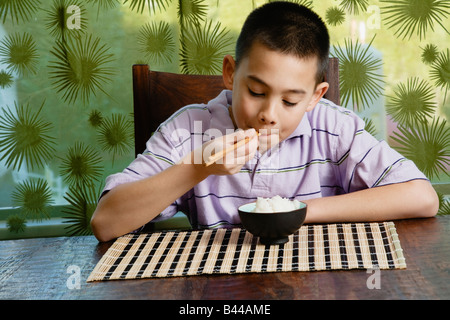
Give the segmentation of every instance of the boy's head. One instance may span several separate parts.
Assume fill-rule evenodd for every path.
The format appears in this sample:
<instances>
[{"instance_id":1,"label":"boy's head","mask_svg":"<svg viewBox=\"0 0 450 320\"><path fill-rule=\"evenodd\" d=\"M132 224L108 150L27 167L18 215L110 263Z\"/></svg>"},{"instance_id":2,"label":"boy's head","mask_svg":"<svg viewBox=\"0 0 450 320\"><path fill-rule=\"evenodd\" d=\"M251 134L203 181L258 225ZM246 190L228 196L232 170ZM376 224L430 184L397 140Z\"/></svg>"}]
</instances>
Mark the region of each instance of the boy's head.
<instances>
[{"instance_id":1,"label":"boy's head","mask_svg":"<svg viewBox=\"0 0 450 320\"><path fill-rule=\"evenodd\" d=\"M324 24L317 15L306 8L293 3L283 2L273 2L254 10L247 19L237 43L236 60L229 55L224 58L223 69L224 86L232 91L232 105L230 112L236 128L245 129L254 128L260 132L259 141L260 150L264 151L294 133L306 112L313 110L328 88L328 83L322 81L327 68L329 44L328 34Z\"/></svg>"},{"instance_id":2,"label":"boy's head","mask_svg":"<svg viewBox=\"0 0 450 320\"><path fill-rule=\"evenodd\" d=\"M272 2L258 8L253 11L247 18L244 24L237 42L235 56L237 67L241 60L249 54L251 48L256 41L272 50L288 54L292 54L300 58L317 57L318 64L316 78L316 84L322 82L326 73L328 67L329 53L329 35L326 26L320 17L316 13L305 7L294 3L284 2Z\"/></svg>"}]
</instances>

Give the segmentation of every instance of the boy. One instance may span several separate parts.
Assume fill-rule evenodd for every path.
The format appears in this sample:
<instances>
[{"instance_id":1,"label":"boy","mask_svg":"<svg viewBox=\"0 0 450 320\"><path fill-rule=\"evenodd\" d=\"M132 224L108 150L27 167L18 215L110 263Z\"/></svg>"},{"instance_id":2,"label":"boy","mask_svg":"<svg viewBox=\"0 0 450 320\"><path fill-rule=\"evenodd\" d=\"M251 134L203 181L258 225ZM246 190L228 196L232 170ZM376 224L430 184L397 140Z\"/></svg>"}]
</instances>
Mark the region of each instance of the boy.
<instances>
[{"instance_id":1,"label":"boy","mask_svg":"<svg viewBox=\"0 0 450 320\"><path fill-rule=\"evenodd\" d=\"M178 211L186 212L194 228L230 227L239 226L238 206L255 200L259 197L271 197L276 195L305 202L309 206L305 223L385 220L434 216L438 209L438 199L430 183L414 164L390 148L385 142L376 140L364 130L364 123L351 111L340 107L322 98L329 86L322 80L327 68L329 51L329 36L325 25L317 15L305 7L285 2L275 2L264 5L252 12L246 21L237 42L236 57L226 56L223 62L223 79L227 89L206 105L192 105L183 108L162 124L148 142L146 151L135 160L123 172L108 177L103 195L91 222L94 233L100 241L107 241L137 229L149 222L170 218ZM249 141L210 165L205 165L209 156L243 139Z\"/></svg>"}]
</instances>

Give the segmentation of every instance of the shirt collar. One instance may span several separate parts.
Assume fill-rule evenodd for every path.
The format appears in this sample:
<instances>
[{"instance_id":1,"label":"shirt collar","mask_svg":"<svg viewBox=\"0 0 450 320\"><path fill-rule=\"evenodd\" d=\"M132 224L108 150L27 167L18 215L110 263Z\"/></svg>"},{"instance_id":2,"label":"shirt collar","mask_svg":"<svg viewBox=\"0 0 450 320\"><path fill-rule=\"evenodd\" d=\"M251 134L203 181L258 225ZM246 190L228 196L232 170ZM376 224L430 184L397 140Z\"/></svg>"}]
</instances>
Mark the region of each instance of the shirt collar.
<instances>
[{"instance_id":1,"label":"shirt collar","mask_svg":"<svg viewBox=\"0 0 450 320\"><path fill-rule=\"evenodd\" d=\"M217 129L221 131L223 135L228 134L227 130L233 129L234 125L230 116L228 108L231 103L231 98L232 92L228 90L223 90L215 99L211 100L208 104L208 108L211 113L211 117L210 128Z\"/></svg>"},{"instance_id":2,"label":"shirt collar","mask_svg":"<svg viewBox=\"0 0 450 320\"><path fill-rule=\"evenodd\" d=\"M311 137L312 131L310 123L308 117L308 113L305 113L298 126L297 127L285 140L287 140L291 138L305 135L306 136Z\"/></svg>"}]
</instances>

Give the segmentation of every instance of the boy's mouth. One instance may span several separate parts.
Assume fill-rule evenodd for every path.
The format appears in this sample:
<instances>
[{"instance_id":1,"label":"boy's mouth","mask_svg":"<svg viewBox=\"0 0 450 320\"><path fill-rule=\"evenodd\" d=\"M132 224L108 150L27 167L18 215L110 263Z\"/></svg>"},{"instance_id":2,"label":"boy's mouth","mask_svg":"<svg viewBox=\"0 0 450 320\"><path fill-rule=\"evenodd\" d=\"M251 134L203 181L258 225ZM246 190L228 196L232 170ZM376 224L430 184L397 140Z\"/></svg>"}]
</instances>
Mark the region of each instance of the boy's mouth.
<instances>
[{"instance_id":1,"label":"boy's mouth","mask_svg":"<svg viewBox=\"0 0 450 320\"><path fill-rule=\"evenodd\" d=\"M255 128L255 129L260 137L265 137L275 135L279 135L279 129L269 129L261 128L259 129Z\"/></svg>"},{"instance_id":2,"label":"boy's mouth","mask_svg":"<svg viewBox=\"0 0 450 320\"><path fill-rule=\"evenodd\" d=\"M261 153L263 153L269 149L276 145L280 142L279 129L267 129L261 128L256 130L258 133L258 138L259 144L258 148Z\"/></svg>"}]
</instances>

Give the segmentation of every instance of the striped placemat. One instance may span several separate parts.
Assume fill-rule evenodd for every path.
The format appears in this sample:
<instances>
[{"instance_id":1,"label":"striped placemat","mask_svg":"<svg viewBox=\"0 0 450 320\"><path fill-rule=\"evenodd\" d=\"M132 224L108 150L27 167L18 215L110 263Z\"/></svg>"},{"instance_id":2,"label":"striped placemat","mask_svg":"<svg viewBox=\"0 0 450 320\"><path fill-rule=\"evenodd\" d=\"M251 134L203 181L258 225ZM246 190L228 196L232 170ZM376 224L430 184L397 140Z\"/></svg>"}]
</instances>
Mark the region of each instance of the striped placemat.
<instances>
[{"instance_id":1,"label":"striped placemat","mask_svg":"<svg viewBox=\"0 0 450 320\"><path fill-rule=\"evenodd\" d=\"M305 225L289 238L289 242L279 245L266 246L259 243L258 238L243 229L212 229L196 231L168 231L143 234L129 234L117 239L100 260L88 278L87 282L109 280L185 276L208 274L228 274L260 272L307 271L363 269L375 268L382 269L400 269L407 268L396 230L393 222L375 223L357 223L314 225Z\"/></svg>"}]
</instances>

